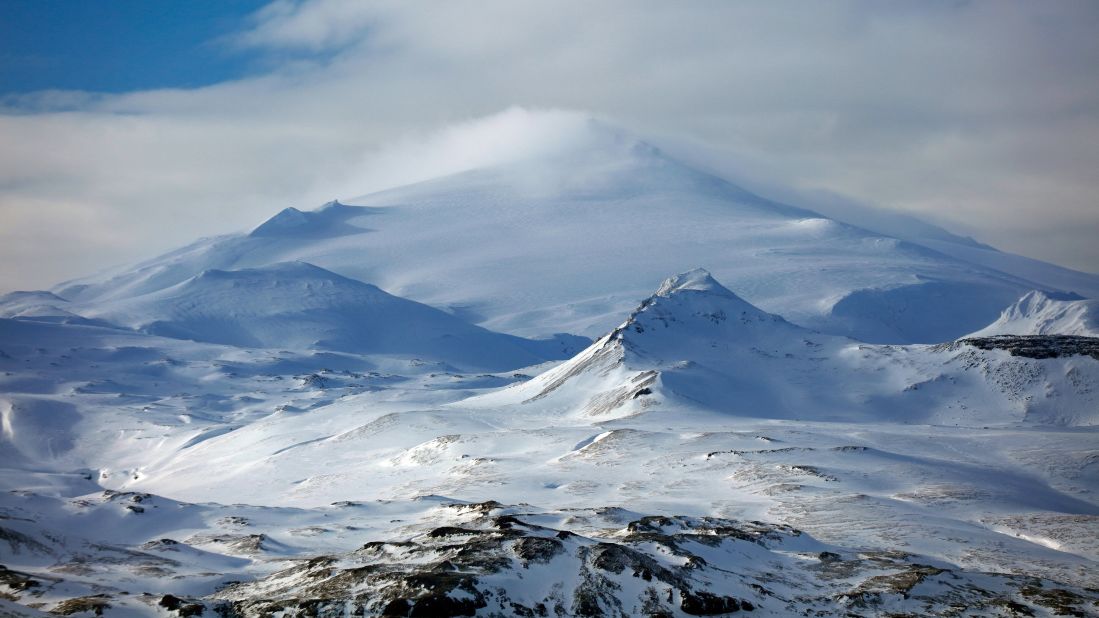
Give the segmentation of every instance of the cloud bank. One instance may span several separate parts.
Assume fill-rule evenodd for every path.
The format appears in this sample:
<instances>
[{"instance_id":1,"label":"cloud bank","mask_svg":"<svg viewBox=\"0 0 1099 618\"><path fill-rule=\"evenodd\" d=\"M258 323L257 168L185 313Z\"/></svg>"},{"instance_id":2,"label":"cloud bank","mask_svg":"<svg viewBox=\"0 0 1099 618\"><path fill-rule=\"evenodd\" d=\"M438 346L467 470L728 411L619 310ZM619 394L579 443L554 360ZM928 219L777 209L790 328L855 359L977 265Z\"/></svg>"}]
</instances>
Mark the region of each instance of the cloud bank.
<instances>
[{"instance_id":1,"label":"cloud bank","mask_svg":"<svg viewBox=\"0 0 1099 618\"><path fill-rule=\"evenodd\" d=\"M249 28L230 37L227 45L267 55L266 73L202 88L112 94L48 92L6 99L0 123L0 289L40 287L105 266L144 257L201 236L247 228L287 205L304 207L476 163L494 163L568 138L552 119L535 129L514 111L493 118L492 139L469 140L470 121L510 108L581 110L614 120L641 132L705 145L720 172L804 191L825 191L925 217L1000 248L1090 271L1099 271L1099 79L1099 5L1089 2L933 2L905 5L853 1L833 3L457 2L423 5L332 0L276 1L254 15Z\"/></svg>"}]
</instances>

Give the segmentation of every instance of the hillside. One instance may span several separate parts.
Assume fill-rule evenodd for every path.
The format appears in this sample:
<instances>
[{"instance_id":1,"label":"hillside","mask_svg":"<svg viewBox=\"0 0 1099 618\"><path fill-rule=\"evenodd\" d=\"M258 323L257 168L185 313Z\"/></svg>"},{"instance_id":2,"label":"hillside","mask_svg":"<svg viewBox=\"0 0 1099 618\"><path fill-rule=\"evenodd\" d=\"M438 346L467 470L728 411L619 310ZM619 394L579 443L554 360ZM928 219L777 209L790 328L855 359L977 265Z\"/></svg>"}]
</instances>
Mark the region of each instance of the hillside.
<instances>
[{"instance_id":1,"label":"hillside","mask_svg":"<svg viewBox=\"0 0 1099 618\"><path fill-rule=\"evenodd\" d=\"M459 367L487 370L503 370L542 363L568 354L577 338L562 337L552 340L534 341L488 331L432 307L388 294L375 286L346 278L301 261L233 271L206 270L176 285L136 297L111 301L85 309L85 315L154 335L244 347L337 351L441 360Z\"/></svg>"}]
</instances>

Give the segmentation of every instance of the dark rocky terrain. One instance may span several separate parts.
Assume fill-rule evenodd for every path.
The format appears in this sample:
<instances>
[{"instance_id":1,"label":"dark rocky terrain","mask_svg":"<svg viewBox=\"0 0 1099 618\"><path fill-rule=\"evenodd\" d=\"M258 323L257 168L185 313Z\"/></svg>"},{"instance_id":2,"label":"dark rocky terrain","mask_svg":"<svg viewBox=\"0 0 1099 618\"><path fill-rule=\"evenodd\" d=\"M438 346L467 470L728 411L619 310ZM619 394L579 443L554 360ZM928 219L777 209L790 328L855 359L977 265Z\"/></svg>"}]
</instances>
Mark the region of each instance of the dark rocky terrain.
<instances>
[{"instance_id":1,"label":"dark rocky terrain","mask_svg":"<svg viewBox=\"0 0 1099 618\"><path fill-rule=\"evenodd\" d=\"M990 337L970 337L961 339L956 343L967 344L985 350L1003 349L1008 351L1014 356L1040 359L1084 355L1099 359L1099 338L1082 336L1064 335L999 335Z\"/></svg>"}]
</instances>

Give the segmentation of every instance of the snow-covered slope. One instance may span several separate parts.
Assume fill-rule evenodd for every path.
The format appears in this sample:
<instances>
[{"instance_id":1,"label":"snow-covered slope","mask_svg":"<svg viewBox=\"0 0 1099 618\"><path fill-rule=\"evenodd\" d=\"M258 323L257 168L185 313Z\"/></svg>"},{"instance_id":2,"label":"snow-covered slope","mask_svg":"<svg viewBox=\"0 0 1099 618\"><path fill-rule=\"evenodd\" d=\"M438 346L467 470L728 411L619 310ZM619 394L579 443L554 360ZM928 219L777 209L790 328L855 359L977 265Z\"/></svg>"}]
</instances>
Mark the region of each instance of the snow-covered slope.
<instances>
[{"instance_id":1,"label":"snow-covered slope","mask_svg":"<svg viewBox=\"0 0 1099 618\"><path fill-rule=\"evenodd\" d=\"M1099 397L1088 385L1099 382L1099 359L1087 356L1035 359L1017 358L1002 349L981 349L967 344L931 346L876 346L810 331L754 307L714 280L705 270L695 270L668 279L617 328L572 359L530 381L462 404L482 406L531 405L548 410L604 418L672 408L699 408L752 417L888 422L976 423L991 424L1030 422L1093 425L1099 423Z\"/></svg>"},{"instance_id":2,"label":"snow-covered slope","mask_svg":"<svg viewBox=\"0 0 1099 618\"><path fill-rule=\"evenodd\" d=\"M125 329L24 319L0 319L0 593L18 603L60 613L102 610L108 616L222 611L251 616L395 611L492 615L545 611L570 615L635 615L650 610L679 618L736 606L764 616L908 613L924 615L995 615L1003 606L1040 615L1094 608L1099 510L1094 447L1096 359L1078 354L1047 358L1016 356L989 339L932 346L875 346L815 333L755 308L698 270L671 279L618 330L574 360L533 379L517 372L459 373L438 364L349 353L237 347L167 338Z\"/></svg>"},{"instance_id":3,"label":"snow-covered slope","mask_svg":"<svg viewBox=\"0 0 1099 618\"><path fill-rule=\"evenodd\" d=\"M85 309L86 315L151 334L237 346L302 350L313 349L417 357L448 362L464 368L501 370L521 367L559 358L570 351L571 338L537 341L487 331L434 308L388 294L377 287L349 279L301 261L233 271L206 270L175 285L140 296L103 303Z\"/></svg>"},{"instance_id":4,"label":"snow-covered slope","mask_svg":"<svg viewBox=\"0 0 1099 618\"><path fill-rule=\"evenodd\" d=\"M949 340L989 324L1002 308L1030 289L1058 289L1056 283L1028 280L758 197L730 183L677 162L656 149L609 126L578 117L575 142L545 154L447 176L357 198L354 207L334 202L314 211L284 210L248 234L210 238L130 268L56 287L55 293L85 307L151 293L180 283L208 269L233 270L301 260L451 312L491 329L530 337L565 331L590 336L606 332L659 277L703 263L752 303L804 326L876 342L933 342Z\"/></svg>"},{"instance_id":5,"label":"snow-covered slope","mask_svg":"<svg viewBox=\"0 0 1099 618\"><path fill-rule=\"evenodd\" d=\"M961 236L908 214L860 204L826 194L804 197L815 209L829 217L882 235L896 238L925 247L962 261L983 266L1016 277L1041 283L1050 289L1063 290L1090 298L1099 298L1099 275L1073 270L1031 258L1002 251L965 236Z\"/></svg>"},{"instance_id":6,"label":"snow-covered slope","mask_svg":"<svg viewBox=\"0 0 1099 618\"><path fill-rule=\"evenodd\" d=\"M933 238L921 238L919 244L966 262L983 266L1027 280L1042 283L1047 289L1058 290L1092 299L1099 298L1099 276L1066 268L1031 258L1001 251L986 246L944 241Z\"/></svg>"},{"instance_id":7,"label":"snow-covered slope","mask_svg":"<svg viewBox=\"0 0 1099 618\"><path fill-rule=\"evenodd\" d=\"M666 381L678 382L676 375L711 377L728 382L719 397L726 398L729 392L738 391L738 398L765 388L765 383L755 383L743 372L751 370L752 359L745 359L744 354L767 354L776 344L783 345L814 333L754 307L715 281L706 270L696 269L665 280L656 293L645 300L633 311L625 322L572 359L525 383L469 401L463 405L511 405L545 400L572 408L582 415L596 417L636 412L658 403L668 391ZM688 401L710 406L713 400L703 392L682 393L673 387L670 391L683 395ZM711 364L734 370L717 373ZM706 360L717 361L703 366Z\"/></svg>"},{"instance_id":8,"label":"snow-covered slope","mask_svg":"<svg viewBox=\"0 0 1099 618\"><path fill-rule=\"evenodd\" d=\"M0 296L0 318L7 318L74 323L88 322L88 320L69 310L70 304L67 300L49 292L41 291L17 291Z\"/></svg>"},{"instance_id":9,"label":"snow-covered slope","mask_svg":"<svg viewBox=\"0 0 1099 618\"><path fill-rule=\"evenodd\" d=\"M65 310L60 308L69 302L67 300L49 292L41 291L15 291L0 296L0 305L3 309L0 317L9 318L19 317L28 314L36 314L44 310L61 313Z\"/></svg>"},{"instance_id":10,"label":"snow-covered slope","mask_svg":"<svg viewBox=\"0 0 1099 618\"><path fill-rule=\"evenodd\" d=\"M1003 315L998 327L1035 334L954 338L983 326L1030 289L1093 289L1093 276L1030 263L1026 272L927 249L933 241L992 252L938 229L914 229L906 242L765 200L679 163L616 130L582 121L559 146L510 160L312 210L286 209L247 234L206 239L139 265L44 291L0 297L0 615L210 616L463 615L687 616L751 611L758 616L941 615L1090 615L1099 605L1099 487L1095 441L1099 420L1099 340L1094 335L1094 301L1061 301L1053 292L1029 294ZM566 336L534 341L514 336L562 331L604 334L597 342ZM661 277L700 264L715 266L674 276L649 295Z\"/></svg>"},{"instance_id":11,"label":"snow-covered slope","mask_svg":"<svg viewBox=\"0 0 1099 618\"><path fill-rule=\"evenodd\" d=\"M1038 291L1033 291L1028 293L1002 312L1001 316L993 323L971 334L976 338L999 335L1072 335L1094 337L1099 337L1099 300L1089 300L1065 296L1060 297Z\"/></svg>"}]
</instances>

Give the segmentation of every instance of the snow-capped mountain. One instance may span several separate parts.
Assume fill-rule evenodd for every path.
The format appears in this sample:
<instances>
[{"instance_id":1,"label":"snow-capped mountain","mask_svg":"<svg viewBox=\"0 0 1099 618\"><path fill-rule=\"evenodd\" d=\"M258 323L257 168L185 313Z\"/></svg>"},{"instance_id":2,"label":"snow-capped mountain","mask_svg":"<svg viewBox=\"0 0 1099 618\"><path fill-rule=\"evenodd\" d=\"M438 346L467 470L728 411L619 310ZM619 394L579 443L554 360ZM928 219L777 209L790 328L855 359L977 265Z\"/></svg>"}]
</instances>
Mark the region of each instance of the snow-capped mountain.
<instances>
[{"instance_id":1,"label":"snow-capped mountain","mask_svg":"<svg viewBox=\"0 0 1099 618\"><path fill-rule=\"evenodd\" d=\"M1008 255L928 226L889 236L760 198L602 124L583 121L557 148L311 210L285 209L248 233L206 239L141 264L41 291L8 294L0 305L0 615L505 616L881 615L1090 615L1098 605L1099 507L1094 429L1099 425L1099 353L1094 303L1057 290L1094 294L1099 278ZM883 233L900 219L876 222Z\"/></svg>"},{"instance_id":2,"label":"snow-capped mountain","mask_svg":"<svg viewBox=\"0 0 1099 618\"><path fill-rule=\"evenodd\" d=\"M1091 300L1070 296L1060 296L1032 290L1005 310L995 322L971 335L975 337L1001 335L1073 335L1093 337L1099 337L1099 300Z\"/></svg>"},{"instance_id":3,"label":"snow-capped mountain","mask_svg":"<svg viewBox=\"0 0 1099 618\"><path fill-rule=\"evenodd\" d=\"M559 358L569 352L575 338L535 341L488 331L432 307L390 295L375 286L349 279L301 261L232 271L207 270L170 287L139 296L102 303L85 310L87 316L155 335L247 347L304 350L331 350L364 354L382 354L440 360L466 369L501 370L532 365Z\"/></svg>"},{"instance_id":4,"label":"snow-capped mountain","mask_svg":"<svg viewBox=\"0 0 1099 618\"><path fill-rule=\"evenodd\" d=\"M523 336L544 336L561 331L594 337L612 327L656 279L703 263L748 301L805 327L868 341L893 343L946 341L985 326L1018 297L1030 289L1061 290L1061 268L1030 268L1029 279L829 219L819 214L766 200L712 175L684 165L638 139L599 122L577 118L576 139L553 151L355 198L352 206L333 202L310 212L288 207L247 234L209 238L133 267L55 287L53 292L83 308L149 294L175 286L207 270L235 270L301 260L453 313L488 328ZM1068 282L1099 291L1099 277L1078 273Z\"/></svg>"},{"instance_id":5,"label":"snow-capped mountain","mask_svg":"<svg viewBox=\"0 0 1099 618\"><path fill-rule=\"evenodd\" d=\"M1007 347L980 349L968 344L928 346L867 345L849 339L810 331L752 306L713 279L706 271L698 269L669 278L620 325L574 358L529 381L473 400L480 406L529 405L599 418L695 407L747 417L886 422L980 423L991 424L1022 422L1093 425L1099 422L1099 398L1089 385L1099 382L1099 362L1088 356L1049 354L1047 358L1016 358Z\"/></svg>"}]
</instances>

